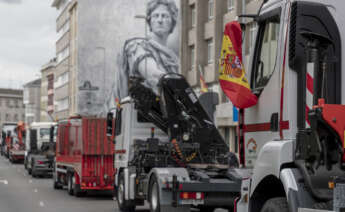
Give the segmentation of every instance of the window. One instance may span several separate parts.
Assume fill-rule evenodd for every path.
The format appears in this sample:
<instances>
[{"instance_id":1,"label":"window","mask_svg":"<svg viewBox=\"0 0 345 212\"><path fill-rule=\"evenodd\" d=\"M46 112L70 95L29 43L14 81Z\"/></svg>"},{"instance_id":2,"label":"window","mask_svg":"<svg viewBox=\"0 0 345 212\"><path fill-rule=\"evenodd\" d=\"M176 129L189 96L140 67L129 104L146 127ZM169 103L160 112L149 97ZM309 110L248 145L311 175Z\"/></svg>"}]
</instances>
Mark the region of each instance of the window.
<instances>
[{"instance_id":1,"label":"window","mask_svg":"<svg viewBox=\"0 0 345 212\"><path fill-rule=\"evenodd\" d=\"M40 137L49 136L50 134L50 128L41 128L40 131Z\"/></svg>"},{"instance_id":2,"label":"window","mask_svg":"<svg viewBox=\"0 0 345 212\"><path fill-rule=\"evenodd\" d=\"M196 47L192 46L190 48L190 59L191 57L190 65L191 69L193 69L195 64L195 48Z\"/></svg>"},{"instance_id":3,"label":"window","mask_svg":"<svg viewBox=\"0 0 345 212\"><path fill-rule=\"evenodd\" d=\"M18 114L15 114L14 117L14 121L16 122L20 121L18 119Z\"/></svg>"},{"instance_id":4,"label":"window","mask_svg":"<svg viewBox=\"0 0 345 212\"><path fill-rule=\"evenodd\" d=\"M234 8L234 0L230 0L226 1L228 2L228 11L232 11Z\"/></svg>"},{"instance_id":5,"label":"window","mask_svg":"<svg viewBox=\"0 0 345 212\"><path fill-rule=\"evenodd\" d=\"M66 98L59 100L55 103L57 103L57 111L61 111L66 110L69 108L69 101L67 96Z\"/></svg>"},{"instance_id":6,"label":"window","mask_svg":"<svg viewBox=\"0 0 345 212\"><path fill-rule=\"evenodd\" d=\"M209 86L209 90L216 93L220 93L220 86L217 82L216 84L213 84Z\"/></svg>"},{"instance_id":7,"label":"window","mask_svg":"<svg viewBox=\"0 0 345 212\"><path fill-rule=\"evenodd\" d=\"M68 5L68 3L72 0L62 0L58 8L58 9L60 12L64 11L64 10Z\"/></svg>"},{"instance_id":8,"label":"window","mask_svg":"<svg viewBox=\"0 0 345 212\"><path fill-rule=\"evenodd\" d=\"M208 3L208 18L209 20L213 19L213 14L214 4L214 0L209 0Z\"/></svg>"},{"instance_id":9,"label":"window","mask_svg":"<svg viewBox=\"0 0 345 212\"><path fill-rule=\"evenodd\" d=\"M48 90L53 89L54 89L54 75L52 74L47 76L48 84Z\"/></svg>"},{"instance_id":10,"label":"window","mask_svg":"<svg viewBox=\"0 0 345 212\"><path fill-rule=\"evenodd\" d=\"M18 108L19 108L19 102L16 98L16 100L14 100L15 104L15 107Z\"/></svg>"},{"instance_id":11,"label":"window","mask_svg":"<svg viewBox=\"0 0 345 212\"><path fill-rule=\"evenodd\" d=\"M214 40L210 39L208 40L207 41L207 59L209 64L213 62L213 41Z\"/></svg>"},{"instance_id":12,"label":"window","mask_svg":"<svg viewBox=\"0 0 345 212\"><path fill-rule=\"evenodd\" d=\"M11 100L9 98L8 100L7 98L6 103L7 108L12 108L11 104Z\"/></svg>"},{"instance_id":13,"label":"window","mask_svg":"<svg viewBox=\"0 0 345 212\"><path fill-rule=\"evenodd\" d=\"M69 56L69 47L67 47L61 51L57 54L57 63L59 63L65 59Z\"/></svg>"},{"instance_id":14,"label":"window","mask_svg":"<svg viewBox=\"0 0 345 212\"><path fill-rule=\"evenodd\" d=\"M68 83L69 81L69 72L66 72L57 77L57 81L55 83L54 87L57 88L62 86Z\"/></svg>"},{"instance_id":15,"label":"window","mask_svg":"<svg viewBox=\"0 0 345 212\"><path fill-rule=\"evenodd\" d=\"M6 114L6 119L4 120L9 121L10 121L10 114Z\"/></svg>"},{"instance_id":16,"label":"window","mask_svg":"<svg viewBox=\"0 0 345 212\"><path fill-rule=\"evenodd\" d=\"M278 42L277 40L279 36L280 22L280 15L275 15L260 22L259 25L258 38L257 40L258 44L255 49L255 54L253 66L253 76L251 80L251 85L254 90L259 93L261 92L268 82L274 70L275 66L278 47ZM274 35L271 34L274 33Z\"/></svg>"},{"instance_id":17,"label":"window","mask_svg":"<svg viewBox=\"0 0 345 212\"><path fill-rule=\"evenodd\" d=\"M62 27L58 30L57 34L58 38L58 41L70 28L70 22L71 21L67 20Z\"/></svg>"},{"instance_id":18,"label":"window","mask_svg":"<svg viewBox=\"0 0 345 212\"><path fill-rule=\"evenodd\" d=\"M194 27L195 27L196 23L196 12L194 4L191 8L191 26Z\"/></svg>"},{"instance_id":19,"label":"window","mask_svg":"<svg viewBox=\"0 0 345 212\"><path fill-rule=\"evenodd\" d=\"M252 51L254 47L256 35L257 28L257 24L256 23L252 23L254 24L251 24L249 31L249 50Z\"/></svg>"},{"instance_id":20,"label":"window","mask_svg":"<svg viewBox=\"0 0 345 212\"><path fill-rule=\"evenodd\" d=\"M49 95L48 98L48 105L53 105L54 103L54 95Z\"/></svg>"}]
</instances>

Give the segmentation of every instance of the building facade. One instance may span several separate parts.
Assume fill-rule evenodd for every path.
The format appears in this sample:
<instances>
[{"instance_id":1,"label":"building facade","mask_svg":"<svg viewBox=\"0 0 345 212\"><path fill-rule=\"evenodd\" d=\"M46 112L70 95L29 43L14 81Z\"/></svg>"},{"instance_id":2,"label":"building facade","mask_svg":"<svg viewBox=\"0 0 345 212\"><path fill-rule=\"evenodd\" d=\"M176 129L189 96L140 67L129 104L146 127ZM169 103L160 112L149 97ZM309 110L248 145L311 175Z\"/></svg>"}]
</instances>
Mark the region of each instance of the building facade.
<instances>
[{"instance_id":1,"label":"building facade","mask_svg":"<svg viewBox=\"0 0 345 212\"><path fill-rule=\"evenodd\" d=\"M41 99L41 79L37 79L28 83L23 86L24 87L23 98L23 102L25 106L25 123L29 125L33 122L39 122L40 120L41 108L40 109Z\"/></svg>"},{"instance_id":2,"label":"building facade","mask_svg":"<svg viewBox=\"0 0 345 212\"><path fill-rule=\"evenodd\" d=\"M55 120L54 115L55 110L54 103L54 86L56 59L57 58L54 58L42 67L41 70L42 79L41 80L41 100L40 109L41 107L40 119L42 122L46 122Z\"/></svg>"},{"instance_id":3,"label":"building facade","mask_svg":"<svg viewBox=\"0 0 345 212\"><path fill-rule=\"evenodd\" d=\"M206 0L202 1L194 0L181 1L182 14L181 39L180 51L181 53L181 72L187 79L198 95L200 95L200 75L202 75L210 91L218 93L220 103L217 107L215 115L215 120L217 125L229 146L230 150L237 153L238 149L236 138L236 130L237 122L233 112L233 106L221 90L218 79L219 73L219 64L224 28L226 24L231 21L238 20L239 14L256 14L263 0ZM245 56L244 61L245 67L247 67L248 61L248 56L252 48L256 30L256 24L248 18L239 21L247 25L245 34L244 47Z\"/></svg>"},{"instance_id":4,"label":"building facade","mask_svg":"<svg viewBox=\"0 0 345 212\"><path fill-rule=\"evenodd\" d=\"M25 119L25 107L23 103L23 90L19 90L9 89L0 88L0 125L1 127L3 123L7 122L11 122L16 123L19 121L24 121Z\"/></svg>"},{"instance_id":5,"label":"building facade","mask_svg":"<svg viewBox=\"0 0 345 212\"><path fill-rule=\"evenodd\" d=\"M54 80L54 98L55 102L54 109L54 116L57 120L66 119L75 113L76 107L76 97L75 99L76 91L76 72L77 68L76 57L76 34L77 20L76 15L77 1L73 0L54 0L52 6L56 8L59 12L56 22L56 28L58 36L58 39L56 43L56 62Z\"/></svg>"}]
</instances>

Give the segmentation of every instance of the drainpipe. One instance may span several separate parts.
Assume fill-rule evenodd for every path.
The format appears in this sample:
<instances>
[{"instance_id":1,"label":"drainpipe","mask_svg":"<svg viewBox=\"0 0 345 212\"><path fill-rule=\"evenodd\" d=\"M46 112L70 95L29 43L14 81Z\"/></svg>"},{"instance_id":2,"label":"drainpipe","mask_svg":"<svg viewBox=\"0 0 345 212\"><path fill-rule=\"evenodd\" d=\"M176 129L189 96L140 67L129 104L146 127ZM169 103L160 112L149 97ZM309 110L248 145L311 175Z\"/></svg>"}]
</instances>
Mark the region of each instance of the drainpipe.
<instances>
[{"instance_id":1,"label":"drainpipe","mask_svg":"<svg viewBox=\"0 0 345 212\"><path fill-rule=\"evenodd\" d=\"M243 59L242 63L245 68L248 68L244 65L246 64L245 60L246 62L246 33L243 41L242 54L243 55L242 59ZM246 5L245 0L242 0L242 14L245 14L246 13L245 9ZM243 16L242 21L242 23L245 23L245 19Z\"/></svg>"}]
</instances>

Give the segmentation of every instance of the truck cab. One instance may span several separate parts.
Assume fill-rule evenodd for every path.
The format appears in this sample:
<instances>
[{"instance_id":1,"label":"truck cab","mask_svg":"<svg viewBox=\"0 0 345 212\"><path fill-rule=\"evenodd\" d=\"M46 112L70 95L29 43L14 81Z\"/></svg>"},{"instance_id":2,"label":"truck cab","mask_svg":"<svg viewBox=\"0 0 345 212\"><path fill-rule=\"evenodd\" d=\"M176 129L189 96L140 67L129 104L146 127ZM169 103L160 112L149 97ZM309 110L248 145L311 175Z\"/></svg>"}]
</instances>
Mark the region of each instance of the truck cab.
<instances>
[{"instance_id":1,"label":"truck cab","mask_svg":"<svg viewBox=\"0 0 345 212\"><path fill-rule=\"evenodd\" d=\"M228 148L216 128L212 120L183 76L178 74L167 74L161 77L160 92L160 98L144 85L135 81L130 89L130 96L123 99L114 112L108 114L107 126L109 139L115 142L115 189L118 205L121 211L134 211L136 206L143 205L144 201L148 201L152 212L167 211L188 211L192 208L197 208L202 211L212 211L218 208L232 209L235 200L239 195L241 184L241 177L248 173L244 170L236 169L238 160L231 160L234 155L228 152Z\"/></svg>"},{"instance_id":2,"label":"truck cab","mask_svg":"<svg viewBox=\"0 0 345 212\"><path fill-rule=\"evenodd\" d=\"M27 130L26 147L24 163L25 168L27 169L28 173L35 177L39 175L47 175L52 173L53 168L52 166L55 154L56 144L56 122L33 122Z\"/></svg>"},{"instance_id":3,"label":"truck cab","mask_svg":"<svg viewBox=\"0 0 345 212\"><path fill-rule=\"evenodd\" d=\"M344 90L345 83L344 66L342 62L342 56L345 43L342 38L345 34L344 18L341 14L345 7L345 3L341 1L300 0L265 0L258 14L252 17L258 26L254 50L251 55L247 72L251 90L259 99L255 106L240 111L240 133L239 137L241 162L244 167L253 167L253 174L250 179L250 185L249 192L242 190L242 197L249 195L249 202L245 203L242 198L238 202L238 210L261 211L266 211L272 208L282 211L297 211L305 208L310 209L338 210L344 206L338 203L333 204L333 190L328 183L340 178L345 178L345 173L342 167L344 162L343 117L332 115L330 111L338 111L339 116L344 112L345 95ZM333 124L326 121L332 118ZM336 125L342 130L337 131Z\"/></svg>"},{"instance_id":4,"label":"truck cab","mask_svg":"<svg viewBox=\"0 0 345 212\"><path fill-rule=\"evenodd\" d=\"M15 129L17 125L16 123L5 123L2 125L1 136L1 154L6 156L7 158L9 157L9 153L12 140L15 133Z\"/></svg>"}]
</instances>

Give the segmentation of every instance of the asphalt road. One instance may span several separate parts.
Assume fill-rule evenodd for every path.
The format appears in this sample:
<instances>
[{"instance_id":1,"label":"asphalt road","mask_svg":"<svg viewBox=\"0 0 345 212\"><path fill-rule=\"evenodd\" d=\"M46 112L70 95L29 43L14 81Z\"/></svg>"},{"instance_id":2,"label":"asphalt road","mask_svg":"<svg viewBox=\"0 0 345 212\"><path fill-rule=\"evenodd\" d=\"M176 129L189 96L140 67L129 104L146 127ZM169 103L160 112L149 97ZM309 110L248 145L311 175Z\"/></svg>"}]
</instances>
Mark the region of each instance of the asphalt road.
<instances>
[{"instance_id":1,"label":"asphalt road","mask_svg":"<svg viewBox=\"0 0 345 212\"><path fill-rule=\"evenodd\" d=\"M48 178L32 178L24 168L23 164L12 164L4 157L0 156L0 212L115 212L119 211L116 203L111 195L106 193L93 193L89 194L85 197L78 198L73 196L69 196L66 189L60 190L53 190L52 179ZM143 212L149 212L147 205L143 207L138 207L136 211ZM226 210L218 209L214 212L223 212Z\"/></svg>"},{"instance_id":2,"label":"asphalt road","mask_svg":"<svg viewBox=\"0 0 345 212\"><path fill-rule=\"evenodd\" d=\"M22 164L16 164L12 165L6 158L0 156L0 212L112 212L117 211L115 202L110 194L104 194L94 193L82 198L78 198L68 195L67 190L54 190L52 186L52 180L49 178L33 178L28 175Z\"/></svg>"}]
</instances>

